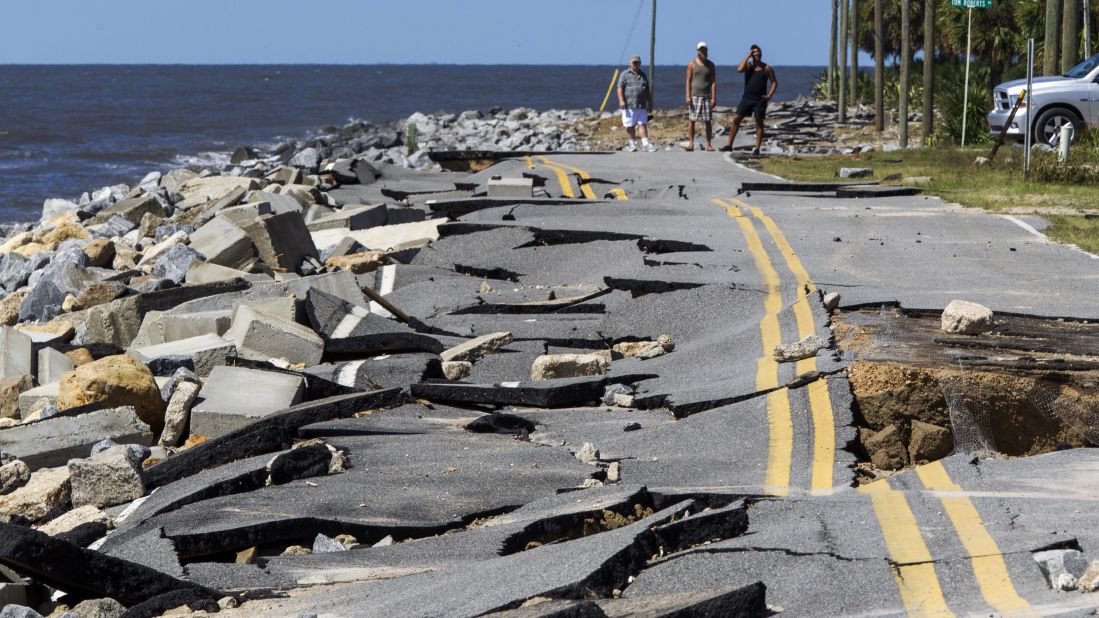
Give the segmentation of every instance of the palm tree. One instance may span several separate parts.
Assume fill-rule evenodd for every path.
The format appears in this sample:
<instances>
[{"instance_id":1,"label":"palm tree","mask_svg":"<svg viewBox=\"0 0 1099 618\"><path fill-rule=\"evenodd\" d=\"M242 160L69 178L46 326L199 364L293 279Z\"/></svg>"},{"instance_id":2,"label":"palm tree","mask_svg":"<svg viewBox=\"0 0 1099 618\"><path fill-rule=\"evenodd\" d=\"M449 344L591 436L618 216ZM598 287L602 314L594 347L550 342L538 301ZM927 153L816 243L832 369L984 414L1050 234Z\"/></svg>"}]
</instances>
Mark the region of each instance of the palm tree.
<instances>
[{"instance_id":1,"label":"palm tree","mask_svg":"<svg viewBox=\"0 0 1099 618\"><path fill-rule=\"evenodd\" d=\"M850 13L851 35L851 61L850 98L851 104L857 106L859 103L859 70L858 57L859 49L858 38L859 28L859 0L851 0L852 4L852 9Z\"/></svg>"},{"instance_id":2,"label":"palm tree","mask_svg":"<svg viewBox=\"0 0 1099 618\"><path fill-rule=\"evenodd\" d=\"M883 0L875 0L874 7L874 54L875 62L874 85L875 127L880 134L884 129L884 62L883 21L882 8Z\"/></svg>"},{"instance_id":3,"label":"palm tree","mask_svg":"<svg viewBox=\"0 0 1099 618\"><path fill-rule=\"evenodd\" d=\"M935 22L936 18L935 9L935 0L924 0L924 34L923 43L924 55L923 78L923 137L925 144L929 143L934 129L934 77L935 45Z\"/></svg>"},{"instance_id":4,"label":"palm tree","mask_svg":"<svg viewBox=\"0 0 1099 618\"><path fill-rule=\"evenodd\" d=\"M901 0L901 63L899 93L899 105L898 115L900 124L898 140L900 148L907 148L908 142L908 105L910 49L910 0Z\"/></svg>"},{"instance_id":5,"label":"palm tree","mask_svg":"<svg viewBox=\"0 0 1099 618\"><path fill-rule=\"evenodd\" d=\"M1062 71L1066 73L1079 62L1079 26L1080 12L1078 0L1064 0L1062 30Z\"/></svg>"},{"instance_id":6,"label":"palm tree","mask_svg":"<svg viewBox=\"0 0 1099 618\"><path fill-rule=\"evenodd\" d=\"M840 0L842 3L841 10L840 41L840 77L838 101L838 118L839 122L846 122L847 117L846 110L847 66L847 53L850 31L848 27L848 8L849 0Z\"/></svg>"},{"instance_id":7,"label":"palm tree","mask_svg":"<svg viewBox=\"0 0 1099 618\"><path fill-rule=\"evenodd\" d=\"M829 60L827 76L827 98L833 101L834 93L834 86L837 68L837 56L836 49L837 27L838 0L831 0L831 31L829 51Z\"/></svg>"},{"instance_id":8,"label":"palm tree","mask_svg":"<svg viewBox=\"0 0 1099 618\"><path fill-rule=\"evenodd\" d=\"M1057 74L1059 43L1059 30L1061 22L1061 17L1060 13L1062 0L1045 0L1045 9L1043 67L1043 74L1048 76Z\"/></svg>"}]
</instances>

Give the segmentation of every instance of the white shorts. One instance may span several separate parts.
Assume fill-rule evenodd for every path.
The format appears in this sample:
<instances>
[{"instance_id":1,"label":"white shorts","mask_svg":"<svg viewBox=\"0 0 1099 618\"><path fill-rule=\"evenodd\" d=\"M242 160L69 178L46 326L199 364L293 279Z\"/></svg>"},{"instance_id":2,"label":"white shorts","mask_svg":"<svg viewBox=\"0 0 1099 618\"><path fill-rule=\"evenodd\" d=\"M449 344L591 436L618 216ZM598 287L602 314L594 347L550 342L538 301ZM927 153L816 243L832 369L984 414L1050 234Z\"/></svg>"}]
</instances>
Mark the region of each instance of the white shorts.
<instances>
[{"instance_id":1,"label":"white shorts","mask_svg":"<svg viewBox=\"0 0 1099 618\"><path fill-rule=\"evenodd\" d=\"M628 128L648 124L648 113L646 109L636 108L626 108L622 110L622 119L624 127Z\"/></svg>"}]
</instances>

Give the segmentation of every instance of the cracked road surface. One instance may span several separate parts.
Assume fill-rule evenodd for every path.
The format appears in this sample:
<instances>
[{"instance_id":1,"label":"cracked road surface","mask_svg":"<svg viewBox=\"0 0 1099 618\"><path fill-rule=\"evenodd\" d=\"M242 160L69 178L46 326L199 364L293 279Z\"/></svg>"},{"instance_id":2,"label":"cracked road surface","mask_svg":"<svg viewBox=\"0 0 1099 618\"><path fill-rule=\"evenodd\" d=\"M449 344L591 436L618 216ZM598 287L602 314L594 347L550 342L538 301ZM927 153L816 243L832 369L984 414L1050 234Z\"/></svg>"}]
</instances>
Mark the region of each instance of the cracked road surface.
<instances>
[{"instance_id":1,"label":"cracked road surface","mask_svg":"<svg viewBox=\"0 0 1099 618\"><path fill-rule=\"evenodd\" d=\"M967 211L927 197L837 198L818 193L738 192L742 182L769 180L714 153L663 152L647 154L519 156L462 178L463 185L479 186L494 176L535 178L536 198L497 202L469 197L412 202L434 213L461 209L409 263L389 266L363 279L448 347L468 338L506 329L515 340L476 362L466 382L414 387L423 371L405 370L391 386L411 389L420 399L364 416L304 426L297 437L321 438L346 453L349 468L341 474L207 494L199 477L183 478L194 498L171 509L140 507L102 549L141 562L144 547L171 545L171 567L145 556L149 567L179 571L196 584L224 591L277 596L248 602L226 615L416 616L545 615L671 615L673 611L808 616L1092 615L1099 595L1053 591L1031 552L1072 546L1099 560L1095 513L1099 457L1093 449L1066 450L1019 460L961 453L856 487L857 408L844 370L852 359L836 349L820 292L841 292L843 307L899 303L905 308L937 310L959 296L1007 313L1099 319L1099 259L1047 241L1035 230L1041 223ZM604 350L621 341L654 340L663 334L675 340L675 351L650 359L616 358L606 376L531 382L530 365L540 354ZM360 545L346 552L282 555L281 549L317 534L353 533ZM775 362L772 350L815 334L829 345L797 362ZM635 408L591 404L610 383L633 384ZM252 564L235 564L232 555L251 546L274 549ZM362 363L332 371L355 382ZM586 442L599 451L593 462L576 458ZM548 604L518 609L544 596ZM639 599L651 612L634 614Z\"/></svg>"}]
</instances>

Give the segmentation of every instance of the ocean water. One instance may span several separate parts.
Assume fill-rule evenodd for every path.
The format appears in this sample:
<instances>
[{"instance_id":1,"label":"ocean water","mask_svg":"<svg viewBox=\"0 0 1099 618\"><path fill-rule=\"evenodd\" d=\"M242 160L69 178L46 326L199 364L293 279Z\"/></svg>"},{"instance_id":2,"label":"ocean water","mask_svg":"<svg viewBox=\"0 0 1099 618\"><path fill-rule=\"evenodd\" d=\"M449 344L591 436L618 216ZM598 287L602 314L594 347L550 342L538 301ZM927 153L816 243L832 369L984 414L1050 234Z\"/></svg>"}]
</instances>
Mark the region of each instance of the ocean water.
<instances>
[{"instance_id":1,"label":"ocean water","mask_svg":"<svg viewBox=\"0 0 1099 618\"><path fill-rule=\"evenodd\" d=\"M299 138L357 118L378 124L398 120L418 111L426 113L523 106L538 109L599 108L615 68L595 66L437 65L275 65L243 66L108 65L50 66L0 65L0 222L37 220L43 200L50 197L77 198L81 193L121 182L132 184L150 170L226 163L232 150L243 145L261 146ZM657 108L681 106L685 66L657 66L654 82ZM775 67L780 84L777 101L808 94L822 67ZM734 105L741 94L742 80L732 67L719 66L719 104Z\"/></svg>"}]
</instances>

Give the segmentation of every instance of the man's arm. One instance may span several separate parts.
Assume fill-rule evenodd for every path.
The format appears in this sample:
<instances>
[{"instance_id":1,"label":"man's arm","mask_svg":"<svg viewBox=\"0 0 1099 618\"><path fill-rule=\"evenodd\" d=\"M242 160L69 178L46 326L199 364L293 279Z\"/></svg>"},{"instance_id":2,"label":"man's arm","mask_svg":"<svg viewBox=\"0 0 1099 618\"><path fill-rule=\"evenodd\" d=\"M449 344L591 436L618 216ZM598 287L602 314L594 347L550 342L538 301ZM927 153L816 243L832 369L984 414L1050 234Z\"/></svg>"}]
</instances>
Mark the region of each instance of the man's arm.
<instances>
[{"instance_id":1,"label":"man's arm","mask_svg":"<svg viewBox=\"0 0 1099 618\"><path fill-rule=\"evenodd\" d=\"M691 102L691 90L692 80L694 61L693 61L688 65L686 73L685 92L685 98L688 105L689 106Z\"/></svg>"},{"instance_id":2,"label":"man's arm","mask_svg":"<svg viewBox=\"0 0 1099 618\"><path fill-rule=\"evenodd\" d=\"M626 108L626 103L624 93L624 87L620 84L617 88L617 92L619 103L619 108Z\"/></svg>"},{"instance_id":3,"label":"man's arm","mask_svg":"<svg viewBox=\"0 0 1099 618\"><path fill-rule=\"evenodd\" d=\"M769 78L771 83L768 94L766 95L765 99L769 101L774 95L777 91L778 87L778 82L772 67L768 64L766 68L767 74Z\"/></svg>"},{"instance_id":4,"label":"man's arm","mask_svg":"<svg viewBox=\"0 0 1099 618\"><path fill-rule=\"evenodd\" d=\"M716 66L712 61L710 66L712 79L711 87L710 104L710 108L716 107L716 96L717 74Z\"/></svg>"},{"instance_id":5,"label":"man's arm","mask_svg":"<svg viewBox=\"0 0 1099 618\"><path fill-rule=\"evenodd\" d=\"M745 57L739 64L737 69L738 73L743 73L747 70L748 64L749 59L750 61L751 55L751 51L745 56Z\"/></svg>"}]
</instances>

